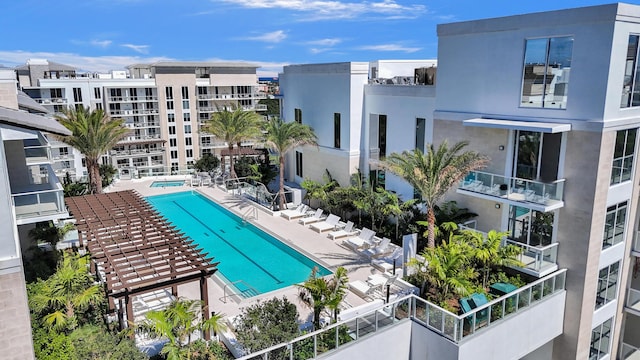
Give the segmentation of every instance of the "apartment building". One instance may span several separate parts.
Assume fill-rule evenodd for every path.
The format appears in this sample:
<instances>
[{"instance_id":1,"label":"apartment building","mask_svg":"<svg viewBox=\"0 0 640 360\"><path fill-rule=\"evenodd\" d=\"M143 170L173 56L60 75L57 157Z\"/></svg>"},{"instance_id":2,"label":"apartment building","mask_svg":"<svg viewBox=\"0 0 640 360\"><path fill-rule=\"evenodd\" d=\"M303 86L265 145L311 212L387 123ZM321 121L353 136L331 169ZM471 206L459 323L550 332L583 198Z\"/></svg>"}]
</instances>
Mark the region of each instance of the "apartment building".
<instances>
[{"instance_id":1,"label":"apartment building","mask_svg":"<svg viewBox=\"0 0 640 360\"><path fill-rule=\"evenodd\" d=\"M285 67L280 86L284 97L283 117L288 121L301 121L315 127L321 145L319 149L301 148L289 160L290 179L297 181L307 177L320 181L325 167L342 183L358 166L385 180L385 187L411 199L413 190L402 180L376 170L379 159L392 152L422 148L427 143L469 141L469 148L488 155L492 160L486 169L470 174L448 197L478 214L477 231L497 230L509 232L505 242L521 247L530 261L518 270L530 277L544 279L566 270L566 290L522 312L517 324L507 321L485 329L463 342L433 341L434 328L411 326L410 358L467 359L605 359L637 357L640 346L640 281L637 277L640 249L637 244L638 222L638 198L637 133L640 122L639 80L640 6L623 3L439 25L437 80L435 86L366 80L366 63L297 65ZM378 80L381 70L377 70L369 72ZM341 122L330 121L339 112ZM339 133L342 147L335 146Z\"/></svg>"},{"instance_id":2,"label":"apartment building","mask_svg":"<svg viewBox=\"0 0 640 360\"><path fill-rule=\"evenodd\" d=\"M61 135L69 135L68 131L52 119L41 116L25 110L42 110L24 99L23 95L18 92L16 84L16 75L13 69L0 68L0 149L0 202L7 206L0 206L0 231L3 235L0 239L0 325L0 344L3 349L3 359L34 359L34 354L21 251L26 245L28 230L32 228L36 222L62 219L69 216L64 204L62 187L52 168L51 149L43 132Z\"/></svg>"},{"instance_id":3,"label":"apartment building","mask_svg":"<svg viewBox=\"0 0 640 360\"><path fill-rule=\"evenodd\" d=\"M108 74L80 74L66 66L41 60L31 61L17 69L21 88L34 99L54 113L58 113L65 107L83 106L92 109L104 109L111 117L124 119L131 132L103 158L103 163L110 163L118 169L121 177L160 175L179 172L188 168L205 153L219 154L220 150L228 146L223 141L202 130L203 123L218 109L240 107L247 110L263 111L267 108L257 102L266 96L258 90L256 66L244 63L200 62L162 62L151 64L135 64L128 67L128 71L114 71ZM59 168L73 167L77 175L87 170L77 161L81 158L70 149L61 146L57 154L62 163Z\"/></svg>"}]
</instances>

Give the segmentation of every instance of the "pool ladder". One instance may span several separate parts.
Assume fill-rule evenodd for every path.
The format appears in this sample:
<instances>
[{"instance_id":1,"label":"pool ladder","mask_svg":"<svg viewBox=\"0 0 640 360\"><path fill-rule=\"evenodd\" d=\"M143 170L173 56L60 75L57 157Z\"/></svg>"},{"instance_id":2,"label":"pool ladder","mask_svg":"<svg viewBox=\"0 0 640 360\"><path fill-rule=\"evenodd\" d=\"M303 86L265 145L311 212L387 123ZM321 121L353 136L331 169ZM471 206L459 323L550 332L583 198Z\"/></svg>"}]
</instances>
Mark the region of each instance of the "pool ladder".
<instances>
[{"instance_id":1,"label":"pool ladder","mask_svg":"<svg viewBox=\"0 0 640 360\"><path fill-rule=\"evenodd\" d=\"M258 211L256 207L255 206L251 206L247 211L246 210L242 216L243 223L245 223L250 219L252 218L257 220L258 218Z\"/></svg>"},{"instance_id":2,"label":"pool ladder","mask_svg":"<svg viewBox=\"0 0 640 360\"><path fill-rule=\"evenodd\" d=\"M233 294L226 295L226 290L229 285L234 285L240 283L244 284L252 293L252 296L258 295L261 293L260 292L246 282L240 279L226 284L225 285L223 289L223 296L221 300L225 303L227 303L226 298L228 297L226 296L230 296ZM241 294L247 291L241 291L238 289L239 290Z\"/></svg>"}]
</instances>

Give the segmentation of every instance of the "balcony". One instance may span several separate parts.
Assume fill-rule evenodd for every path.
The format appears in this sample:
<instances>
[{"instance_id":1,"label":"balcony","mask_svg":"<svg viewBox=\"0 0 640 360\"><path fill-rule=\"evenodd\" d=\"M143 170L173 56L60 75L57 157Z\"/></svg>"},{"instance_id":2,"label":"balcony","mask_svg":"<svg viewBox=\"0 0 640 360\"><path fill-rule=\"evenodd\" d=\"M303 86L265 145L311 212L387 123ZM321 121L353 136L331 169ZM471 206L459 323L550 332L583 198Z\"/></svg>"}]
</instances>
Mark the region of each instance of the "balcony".
<instances>
[{"instance_id":1,"label":"balcony","mask_svg":"<svg viewBox=\"0 0 640 360\"><path fill-rule=\"evenodd\" d=\"M267 111L267 105L265 104L256 104L255 107L255 111Z\"/></svg>"},{"instance_id":2,"label":"balcony","mask_svg":"<svg viewBox=\"0 0 640 360\"><path fill-rule=\"evenodd\" d=\"M509 177L485 172L473 171L468 174L466 178L462 181L457 190L458 193L485 199L506 203L511 205L524 207L543 212L547 212L564 207L563 194L565 179L557 180L551 183L546 183L513 177Z\"/></svg>"},{"instance_id":3,"label":"balcony","mask_svg":"<svg viewBox=\"0 0 640 360\"><path fill-rule=\"evenodd\" d=\"M12 186L12 200L15 210L17 224L20 225L69 217L64 201L63 187L60 183L58 178L50 165L40 165L37 170L32 167L32 181L28 184L21 184L21 186Z\"/></svg>"},{"instance_id":4,"label":"balcony","mask_svg":"<svg viewBox=\"0 0 640 360\"><path fill-rule=\"evenodd\" d=\"M26 164L29 165L44 164L51 163L52 156L51 155L51 151L50 146L47 145L43 146L25 146L24 150L25 152Z\"/></svg>"},{"instance_id":5,"label":"balcony","mask_svg":"<svg viewBox=\"0 0 640 360\"><path fill-rule=\"evenodd\" d=\"M640 290L637 290L630 287L627 292L627 300L625 306L626 310L630 312L635 314L636 316L640 316Z\"/></svg>"},{"instance_id":6,"label":"balcony","mask_svg":"<svg viewBox=\"0 0 640 360\"><path fill-rule=\"evenodd\" d=\"M637 347L623 342L622 345L620 354L618 354L618 358L622 360L625 360L629 359L631 360L640 358L640 348Z\"/></svg>"},{"instance_id":7,"label":"balcony","mask_svg":"<svg viewBox=\"0 0 640 360\"><path fill-rule=\"evenodd\" d=\"M635 231L632 246L631 252L633 256L640 257L640 231Z\"/></svg>"}]
</instances>

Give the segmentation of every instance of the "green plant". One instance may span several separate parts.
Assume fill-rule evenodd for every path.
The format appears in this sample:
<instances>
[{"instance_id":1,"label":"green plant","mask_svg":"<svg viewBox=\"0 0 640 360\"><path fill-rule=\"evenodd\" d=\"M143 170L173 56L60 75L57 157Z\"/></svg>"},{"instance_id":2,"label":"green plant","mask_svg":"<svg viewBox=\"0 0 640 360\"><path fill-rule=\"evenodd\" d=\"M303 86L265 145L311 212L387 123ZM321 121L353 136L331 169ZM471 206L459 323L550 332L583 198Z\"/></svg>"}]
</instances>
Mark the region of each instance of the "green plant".
<instances>
[{"instance_id":1,"label":"green plant","mask_svg":"<svg viewBox=\"0 0 640 360\"><path fill-rule=\"evenodd\" d=\"M214 155L209 153L205 153L201 158L195 161L193 165L195 169L199 172L208 172L208 173L212 172L219 167L220 163L220 159Z\"/></svg>"},{"instance_id":2,"label":"green plant","mask_svg":"<svg viewBox=\"0 0 640 360\"><path fill-rule=\"evenodd\" d=\"M101 164L99 167L99 173L101 177L102 185L103 189L104 188L112 184L114 178L117 173L117 169L110 164Z\"/></svg>"},{"instance_id":3,"label":"green plant","mask_svg":"<svg viewBox=\"0 0 640 360\"><path fill-rule=\"evenodd\" d=\"M338 267L334 273L333 277L329 279L317 276L318 268L314 267L309 277L304 283L297 285L298 289L298 296L302 303L313 309L314 314L313 318L313 322L315 329L320 329L320 316L322 311L326 308L330 309L333 313L334 319L337 319L339 306L346 295L349 280L347 274L347 270L343 267Z\"/></svg>"}]
</instances>

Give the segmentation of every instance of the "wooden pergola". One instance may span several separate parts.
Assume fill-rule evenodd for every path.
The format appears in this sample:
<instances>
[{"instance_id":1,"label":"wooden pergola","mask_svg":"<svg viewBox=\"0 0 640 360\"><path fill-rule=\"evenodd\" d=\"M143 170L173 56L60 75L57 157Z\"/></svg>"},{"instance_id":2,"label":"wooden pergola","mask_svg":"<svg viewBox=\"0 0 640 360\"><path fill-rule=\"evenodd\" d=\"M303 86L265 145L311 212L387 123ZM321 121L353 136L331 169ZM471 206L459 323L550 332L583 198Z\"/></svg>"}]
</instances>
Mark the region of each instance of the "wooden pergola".
<instances>
[{"instance_id":1,"label":"wooden pergola","mask_svg":"<svg viewBox=\"0 0 640 360\"><path fill-rule=\"evenodd\" d=\"M127 320L132 323L134 319L133 312L132 297L157 290L171 288L173 296L177 296L177 285L199 280L201 300L208 309L207 278L217 271L217 264L194 246L191 241L173 227L138 194L131 190L104 194L70 197L65 199L70 212L76 220L80 244L88 250L91 257L92 271L104 282L110 311L116 311L115 301L119 301L118 314L121 328L123 318L122 309L126 308ZM209 318L209 311L205 310L203 314L205 320Z\"/></svg>"}]
</instances>

